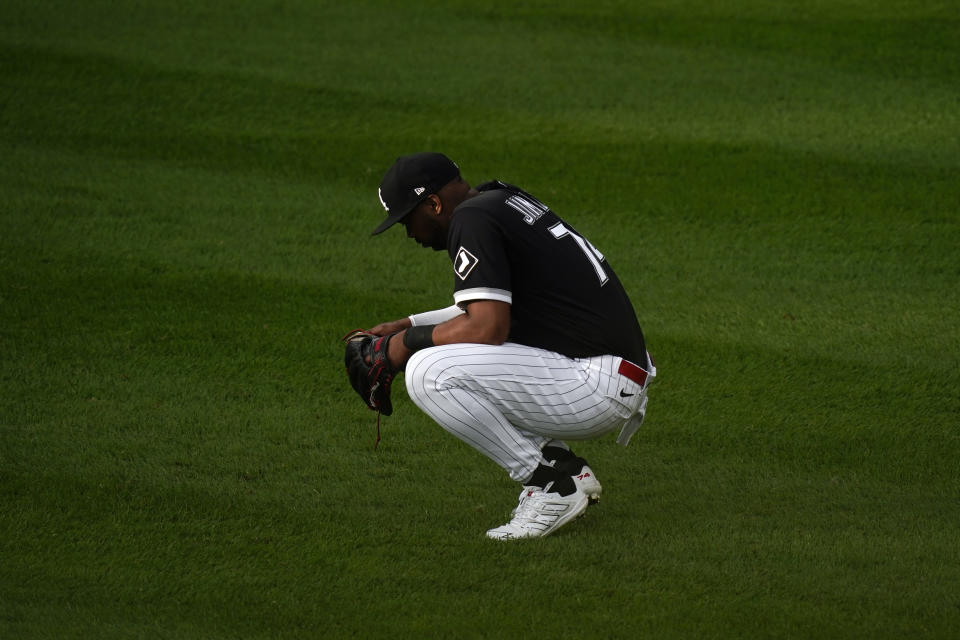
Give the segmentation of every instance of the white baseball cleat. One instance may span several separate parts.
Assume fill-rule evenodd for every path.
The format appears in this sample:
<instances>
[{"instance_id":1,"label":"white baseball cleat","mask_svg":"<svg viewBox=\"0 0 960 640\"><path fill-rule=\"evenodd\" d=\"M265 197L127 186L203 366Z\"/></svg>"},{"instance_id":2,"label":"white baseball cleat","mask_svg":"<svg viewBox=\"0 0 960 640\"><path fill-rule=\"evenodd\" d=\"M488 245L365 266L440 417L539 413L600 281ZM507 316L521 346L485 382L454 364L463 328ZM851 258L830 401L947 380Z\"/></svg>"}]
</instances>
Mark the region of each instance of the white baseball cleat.
<instances>
[{"instance_id":1,"label":"white baseball cleat","mask_svg":"<svg viewBox=\"0 0 960 640\"><path fill-rule=\"evenodd\" d=\"M588 496L590 503L594 503L599 501L602 491L602 487L591 468L587 465L583 465L579 473L574 474L571 476L577 488Z\"/></svg>"},{"instance_id":2,"label":"white baseball cleat","mask_svg":"<svg viewBox=\"0 0 960 640\"><path fill-rule=\"evenodd\" d=\"M519 503L513 514L512 520L504 525L489 530L485 533L490 539L503 540L540 537L547 536L558 528L582 515L589 502L588 496L579 488L568 496L562 496L558 493L548 493L540 487L528 486L520 495Z\"/></svg>"}]
</instances>

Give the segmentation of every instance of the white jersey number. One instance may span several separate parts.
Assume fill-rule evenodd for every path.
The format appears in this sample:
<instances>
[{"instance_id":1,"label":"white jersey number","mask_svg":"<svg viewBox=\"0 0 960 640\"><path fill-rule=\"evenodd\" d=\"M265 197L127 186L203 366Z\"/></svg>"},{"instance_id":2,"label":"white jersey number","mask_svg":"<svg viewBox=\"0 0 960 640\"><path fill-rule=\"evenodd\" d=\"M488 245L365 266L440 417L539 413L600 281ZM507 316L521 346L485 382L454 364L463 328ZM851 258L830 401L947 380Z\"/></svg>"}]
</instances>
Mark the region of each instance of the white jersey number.
<instances>
[{"instance_id":1,"label":"white jersey number","mask_svg":"<svg viewBox=\"0 0 960 640\"><path fill-rule=\"evenodd\" d=\"M600 281L601 286L605 284L609 279L603 267L602 263L604 256L587 240L581 236L565 227L565 225L561 222L550 227L549 230L556 239L561 239L568 236L572 238L579 246L593 267Z\"/></svg>"}]
</instances>

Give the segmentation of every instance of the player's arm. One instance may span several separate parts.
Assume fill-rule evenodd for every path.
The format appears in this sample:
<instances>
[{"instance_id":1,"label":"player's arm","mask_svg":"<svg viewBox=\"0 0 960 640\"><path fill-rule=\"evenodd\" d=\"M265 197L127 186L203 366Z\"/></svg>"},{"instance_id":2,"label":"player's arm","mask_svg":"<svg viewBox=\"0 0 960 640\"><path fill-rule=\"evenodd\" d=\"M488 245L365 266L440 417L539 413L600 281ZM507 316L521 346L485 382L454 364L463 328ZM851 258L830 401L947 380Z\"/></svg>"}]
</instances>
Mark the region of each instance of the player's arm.
<instances>
[{"instance_id":1,"label":"player's arm","mask_svg":"<svg viewBox=\"0 0 960 640\"><path fill-rule=\"evenodd\" d=\"M437 325L423 325L415 329L419 332L419 337L413 347L408 346L411 341L406 335L410 328L406 329L390 340L388 353L391 364L395 369L401 369L417 347L462 343L473 343L498 345L504 343L509 335L510 325L510 303L493 300L473 300L466 305L465 312Z\"/></svg>"},{"instance_id":2,"label":"player's arm","mask_svg":"<svg viewBox=\"0 0 960 640\"><path fill-rule=\"evenodd\" d=\"M375 335L382 336L398 332L412 326L432 325L439 324L456 317L464 313L463 309L456 305L454 305L444 308L415 314L393 321L381 323L370 329L369 332Z\"/></svg>"},{"instance_id":3,"label":"player's arm","mask_svg":"<svg viewBox=\"0 0 960 640\"><path fill-rule=\"evenodd\" d=\"M510 303L493 300L475 300L467 303L465 313L435 326L432 332L433 345L463 343L473 343L498 345L504 343L509 335L510 325Z\"/></svg>"}]
</instances>

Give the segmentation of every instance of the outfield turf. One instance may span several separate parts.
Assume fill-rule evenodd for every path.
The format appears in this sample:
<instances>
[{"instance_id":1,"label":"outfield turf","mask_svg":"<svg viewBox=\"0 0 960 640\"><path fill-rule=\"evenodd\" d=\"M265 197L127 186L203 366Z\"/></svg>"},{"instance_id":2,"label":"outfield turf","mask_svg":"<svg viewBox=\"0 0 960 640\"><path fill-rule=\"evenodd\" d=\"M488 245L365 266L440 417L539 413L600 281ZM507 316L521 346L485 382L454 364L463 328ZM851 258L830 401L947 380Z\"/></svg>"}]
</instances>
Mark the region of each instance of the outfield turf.
<instances>
[{"instance_id":1,"label":"outfield turf","mask_svg":"<svg viewBox=\"0 0 960 640\"><path fill-rule=\"evenodd\" d=\"M883 0L775 1L416 2L291 0L216 2L3 0L0 23L0 638L957 638L960 630L960 14L957 2ZM411 404L400 382L376 452L375 421L344 380L340 336L350 329L449 304L453 278L446 255L422 250L396 230L369 238L383 214L375 195L379 179L397 154L440 149L458 161L468 182L502 178L532 191L578 228L608 257L630 293L659 367L646 423L626 450L609 438L579 445L605 486L604 501L551 538L514 544L488 542L482 533L507 519L518 489L495 465L442 431Z\"/></svg>"}]
</instances>

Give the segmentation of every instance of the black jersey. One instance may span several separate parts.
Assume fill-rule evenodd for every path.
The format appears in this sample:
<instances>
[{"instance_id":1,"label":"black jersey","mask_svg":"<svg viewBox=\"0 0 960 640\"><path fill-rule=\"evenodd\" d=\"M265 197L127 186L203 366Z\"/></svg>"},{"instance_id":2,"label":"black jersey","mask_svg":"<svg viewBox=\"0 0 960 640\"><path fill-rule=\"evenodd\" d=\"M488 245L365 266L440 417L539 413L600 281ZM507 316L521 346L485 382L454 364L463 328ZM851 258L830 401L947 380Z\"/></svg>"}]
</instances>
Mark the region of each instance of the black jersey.
<instances>
[{"instance_id":1,"label":"black jersey","mask_svg":"<svg viewBox=\"0 0 960 640\"><path fill-rule=\"evenodd\" d=\"M489 182L478 187L480 194L463 202L454 212L449 229L448 248L455 272L454 300L460 305L475 300L499 300L511 304L511 326L508 341L554 351L570 357L585 357L608 354L619 356L643 366L647 363L644 338L629 298L608 261L588 241L537 199L518 188L499 182Z\"/></svg>"}]
</instances>

